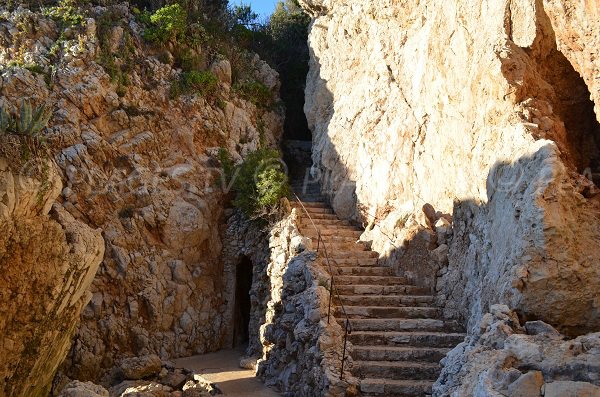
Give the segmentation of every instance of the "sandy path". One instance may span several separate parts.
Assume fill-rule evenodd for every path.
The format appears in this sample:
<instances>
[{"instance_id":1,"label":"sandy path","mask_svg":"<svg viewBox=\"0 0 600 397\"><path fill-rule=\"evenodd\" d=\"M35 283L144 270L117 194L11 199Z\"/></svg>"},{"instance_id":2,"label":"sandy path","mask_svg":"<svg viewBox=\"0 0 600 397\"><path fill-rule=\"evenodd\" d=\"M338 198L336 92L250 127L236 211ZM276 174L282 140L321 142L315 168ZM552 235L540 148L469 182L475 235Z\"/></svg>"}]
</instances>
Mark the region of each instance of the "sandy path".
<instances>
[{"instance_id":1,"label":"sandy path","mask_svg":"<svg viewBox=\"0 0 600 397\"><path fill-rule=\"evenodd\" d=\"M191 369L195 371L211 382L216 383L227 397L280 397L280 394L265 386L259 379L255 377L254 371L240 368L239 361L242 352L238 350L221 350L219 352L195 356L174 360L177 367L182 367Z\"/></svg>"}]
</instances>

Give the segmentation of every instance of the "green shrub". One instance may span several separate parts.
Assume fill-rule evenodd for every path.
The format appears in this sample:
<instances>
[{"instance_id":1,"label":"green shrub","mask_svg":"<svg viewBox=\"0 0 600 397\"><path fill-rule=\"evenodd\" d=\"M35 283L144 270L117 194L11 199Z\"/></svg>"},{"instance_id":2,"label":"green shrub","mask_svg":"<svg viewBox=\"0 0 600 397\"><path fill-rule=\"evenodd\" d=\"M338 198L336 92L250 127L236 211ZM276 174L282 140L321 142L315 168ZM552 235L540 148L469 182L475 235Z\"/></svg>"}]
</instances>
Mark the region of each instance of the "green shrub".
<instances>
[{"instance_id":1,"label":"green shrub","mask_svg":"<svg viewBox=\"0 0 600 397\"><path fill-rule=\"evenodd\" d=\"M280 154L277 150L269 149L260 149L249 154L240 166L234 167L231 158L225 149L220 149L219 156L224 173L226 185L232 185L235 196L233 202L234 206L240 209L250 218L267 217L276 209L281 199L288 196L290 191L288 178L282 163Z\"/></svg>"},{"instance_id":2,"label":"green shrub","mask_svg":"<svg viewBox=\"0 0 600 397\"><path fill-rule=\"evenodd\" d=\"M196 93L208 99L212 99L216 97L218 92L218 79L211 71L191 71L182 73L180 79L172 85L171 96L174 98L182 94Z\"/></svg>"},{"instance_id":3,"label":"green shrub","mask_svg":"<svg viewBox=\"0 0 600 397\"><path fill-rule=\"evenodd\" d=\"M43 14L54 19L60 23L62 28L68 27L72 27L82 25L84 21L84 16L81 12L75 0L60 0L56 6L50 7L44 10Z\"/></svg>"},{"instance_id":4,"label":"green shrub","mask_svg":"<svg viewBox=\"0 0 600 397\"><path fill-rule=\"evenodd\" d=\"M267 86L260 82L255 80L246 80L239 83L234 84L234 90L243 98L251 102L257 106L262 107L269 107L273 105L273 97L271 92Z\"/></svg>"},{"instance_id":5,"label":"green shrub","mask_svg":"<svg viewBox=\"0 0 600 397\"><path fill-rule=\"evenodd\" d=\"M149 41L156 43L164 44L173 39L178 40L185 32L186 28L187 12L177 3L158 9L153 15L143 14L140 18L141 22L146 22L147 26L143 33L144 38Z\"/></svg>"}]
</instances>

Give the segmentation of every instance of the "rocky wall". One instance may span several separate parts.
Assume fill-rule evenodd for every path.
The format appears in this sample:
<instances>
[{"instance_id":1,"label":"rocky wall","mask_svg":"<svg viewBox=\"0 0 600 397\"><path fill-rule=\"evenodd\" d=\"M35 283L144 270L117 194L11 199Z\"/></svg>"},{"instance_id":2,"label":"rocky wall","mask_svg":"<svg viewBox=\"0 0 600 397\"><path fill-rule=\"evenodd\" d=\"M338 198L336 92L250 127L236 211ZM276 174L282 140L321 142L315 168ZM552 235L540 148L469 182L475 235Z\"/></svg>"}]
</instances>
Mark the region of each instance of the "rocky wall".
<instances>
[{"instance_id":1,"label":"rocky wall","mask_svg":"<svg viewBox=\"0 0 600 397\"><path fill-rule=\"evenodd\" d=\"M502 302L516 309L522 319L542 319L569 334L580 334L600 328L600 303L595 293L600 283L599 263L600 217L598 189L591 183L600 176L600 128L598 124L598 62L593 54L597 45L599 24L598 5L589 1L517 0L452 2L433 0L415 2L323 0L300 0L303 6L313 17L309 39L311 62L307 81L305 110L313 136L313 160L320 172L321 183L337 214L363 224L369 232L363 238L382 254L382 260L413 276L413 281L441 279L429 282L452 311L464 318L473 329L492 304ZM453 224L438 225L448 230L448 264L430 265L428 275L414 270L426 257L403 256L411 244L432 250L441 245L436 240L437 226L421 216L425 203L434 209L434 222L443 216ZM420 234L406 229L419 224L429 236L419 242Z\"/></svg>"},{"instance_id":2,"label":"rocky wall","mask_svg":"<svg viewBox=\"0 0 600 397\"><path fill-rule=\"evenodd\" d=\"M479 326L481 332L476 336L470 336L447 355L442 361L444 368L440 377L433 388L433 395L459 397L484 396L531 397L600 396L600 333L595 333L568 340L551 326L541 321L531 321L521 325L515 312L511 311L505 305L493 305L490 313L485 314Z\"/></svg>"},{"instance_id":3,"label":"rocky wall","mask_svg":"<svg viewBox=\"0 0 600 397\"><path fill-rule=\"evenodd\" d=\"M61 206L53 203L60 193L62 184L56 168L49 164L44 179L35 178L13 171L10 166L12 159L0 158L0 231L0 298L3 303L0 308L0 396L23 397L48 395L54 373L67 354L72 337L76 330L82 310L92 297L89 288L104 254L104 243L99 229L95 230L75 218Z\"/></svg>"},{"instance_id":4,"label":"rocky wall","mask_svg":"<svg viewBox=\"0 0 600 397\"><path fill-rule=\"evenodd\" d=\"M266 226L251 222L239 213L231 214L225 234L224 260L227 285L225 319L229 331L223 336L227 347L233 344L235 301L236 265L247 257L252 263L251 311L249 329L249 341L246 356L241 361L241 365L255 368L258 374L267 385L278 389L287 395L302 396L344 396L347 388L352 388L356 383L349 373L345 373L346 381L339 381L340 363L343 331L335 320L327 324L328 292L326 288L329 278L327 272L315 262L316 253L311 250L312 244L311 240L301 236L296 225L297 209L293 209L276 224Z\"/></svg>"},{"instance_id":5,"label":"rocky wall","mask_svg":"<svg viewBox=\"0 0 600 397\"><path fill-rule=\"evenodd\" d=\"M86 9L83 24L69 27L59 20L21 8L11 13L0 9L0 60L2 79L0 86L0 105L14 112L22 99L48 104L53 110L53 117L44 135L58 168L63 185L56 206L80 222L102 230L105 243L104 257L91 287L92 297L83 314L59 382L72 378L111 384L121 360L128 357L156 354L165 359L202 353L220 348L222 343L225 283L221 258L224 192L220 188L219 164L215 157L219 147L226 148L237 162L260 145L277 145L284 121L278 110L265 109L237 96L232 87L231 64L221 57L211 58L204 54L209 69L219 78L217 98L210 99L198 94L173 95L171 88L179 79L182 72L175 63L172 45L158 46L148 44L141 37L143 28L127 4ZM269 88L277 102L279 86L277 73L257 57L249 57L248 71ZM192 51L198 57L209 50L200 46ZM114 64L106 61L106 50L115 55Z\"/></svg>"}]
</instances>

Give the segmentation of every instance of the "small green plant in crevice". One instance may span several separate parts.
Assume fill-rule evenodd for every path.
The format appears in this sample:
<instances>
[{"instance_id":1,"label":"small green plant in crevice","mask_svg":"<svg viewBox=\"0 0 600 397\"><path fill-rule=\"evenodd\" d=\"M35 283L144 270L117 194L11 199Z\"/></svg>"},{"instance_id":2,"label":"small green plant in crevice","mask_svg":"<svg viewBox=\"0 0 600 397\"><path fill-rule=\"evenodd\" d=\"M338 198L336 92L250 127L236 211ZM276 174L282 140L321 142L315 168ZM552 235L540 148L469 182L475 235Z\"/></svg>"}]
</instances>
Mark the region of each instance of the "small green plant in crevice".
<instances>
[{"instance_id":1,"label":"small green plant in crevice","mask_svg":"<svg viewBox=\"0 0 600 397\"><path fill-rule=\"evenodd\" d=\"M259 107L270 108L273 104L273 97L271 92L266 85L256 80L251 79L236 83L233 88L241 97L251 102Z\"/></svg>"},{"instance_id":2,"label":"small green plant in crevice","mask_svg":"<svg viewBox=\"0 0 600 397\"><path fill-rule=\"evenodd\" d=\"M218 152L218 159L220 163L223 170L224 180L223 179L224 185L221 187L225 188L228 183L232 180L233 174L235 170L235 165L229 153L225 148L221 147Z\"/></svg>"},{"instance_id":3,"label":"small green plant in crevice","mask_svg":"<svg viewBox=\"0 0 600 397\"><path fill-rule=\"evenodd\" d=\"M318 281L318 285L327 288L328 290L330 285L329 283L329 279L321 276Z\"/></svg>"},{"instance_id":4,"label":"small green plant in crevice","mask_svg":"<svg viewBox=\"0 0 600 397\"><path fill-rule=\"evenodd\" d=\"M126 30L123 34L123 43L116 52L111 51L110 46L110 34L113 27L117 26L114 21L119 19L118 15L115 11L103 13L97 20L97 27L99 44L100 50L96 61L103 67L105 71L110 77L112 82L117 85L116 93L122 97L126 95L126 87L130 85L130 76L135 66L135 47L134 40L130 32Z\"/></svg>"},{"instance_id":5,"label":"small green plant in crevice","mask_svg":"<svg viewBox=\"0 0 600 397\"><path fill-rule=\"evenodd\" d=\"M31 72L35 74L40 74L44 75L46 74L43 66L34 63L30 63L28 64L24 64L23 67Z\"/></svg>"},{"instance_id":6,"label":"small green plant in crevice","mask_svg":"<svg viewBox=\"0 0 600 397\"><path fill-rule=\"evenodd\" d=\"M235 167L228 152L224 149L219 150L219 157L225 178L224 185L231 186L235 194L233 205L251 218L269 218L275 213L282 198L288 197L290 192L289 182L279 151L272 149L263 148L248 154L245 160L239 165Z\"/></svg>"},{"instance_id":7,"label":"small green plant in crevice","mask_svg":"<svg viewBox=\"0 0 600 397\"><path fill-rule=\"evenodd\" d=\"M22 100L18 115L12 115L3 108L0 108L0 133L6 133L33 137L37 137L47 125L52 115L52 111L44 105L40 105L33 108L30 101Z\"/></svg>"},{"instance_id":8,"label":"small green plant in crevice","mask_svg":"<svg viewBox=\"0 0 600 397\"><path fill-rule=\"evenodd\" d=\"M215 74L209 71L191 71L182 73L179 80L173 83L171 89L170 97L175 98L182 94L196 93L208 99L215 99L218 93L219 81Z\"/></svg>"},{"instance_id":9,"label":"small green plant in crevice","mask_svg":"<svg viewBox=\"0 0 600 397\"><path fill-rule=\"evenodd\" d=\"M124 219L132 218L135 212L134 208L129 206L126 206L121 209L118 214L119 218Z\"/></svg>"}]
</instances>

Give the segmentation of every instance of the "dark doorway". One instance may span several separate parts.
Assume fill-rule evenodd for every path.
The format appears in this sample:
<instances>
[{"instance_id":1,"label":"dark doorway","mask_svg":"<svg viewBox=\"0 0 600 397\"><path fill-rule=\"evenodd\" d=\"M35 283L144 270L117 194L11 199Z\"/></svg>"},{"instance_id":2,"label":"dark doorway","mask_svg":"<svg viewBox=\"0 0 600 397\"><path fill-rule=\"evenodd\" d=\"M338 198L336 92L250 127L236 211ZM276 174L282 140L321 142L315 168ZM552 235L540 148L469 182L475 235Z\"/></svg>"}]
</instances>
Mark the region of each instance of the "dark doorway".
<instances>
[{"instance_id":1,"label":"dark doorway","mask_svg":"<svg viewBox=\"0 0 600 397\"><path fill-rule=\"evenodd\" d=\"M233 342L235 347L247 344L249 340L249 325L251 308L250 291L252 284L252 279L253 267L252 263L248 257L242 257L236 268L235 302L234 311L234 327Z\"/></svg>"}]
</instances>

